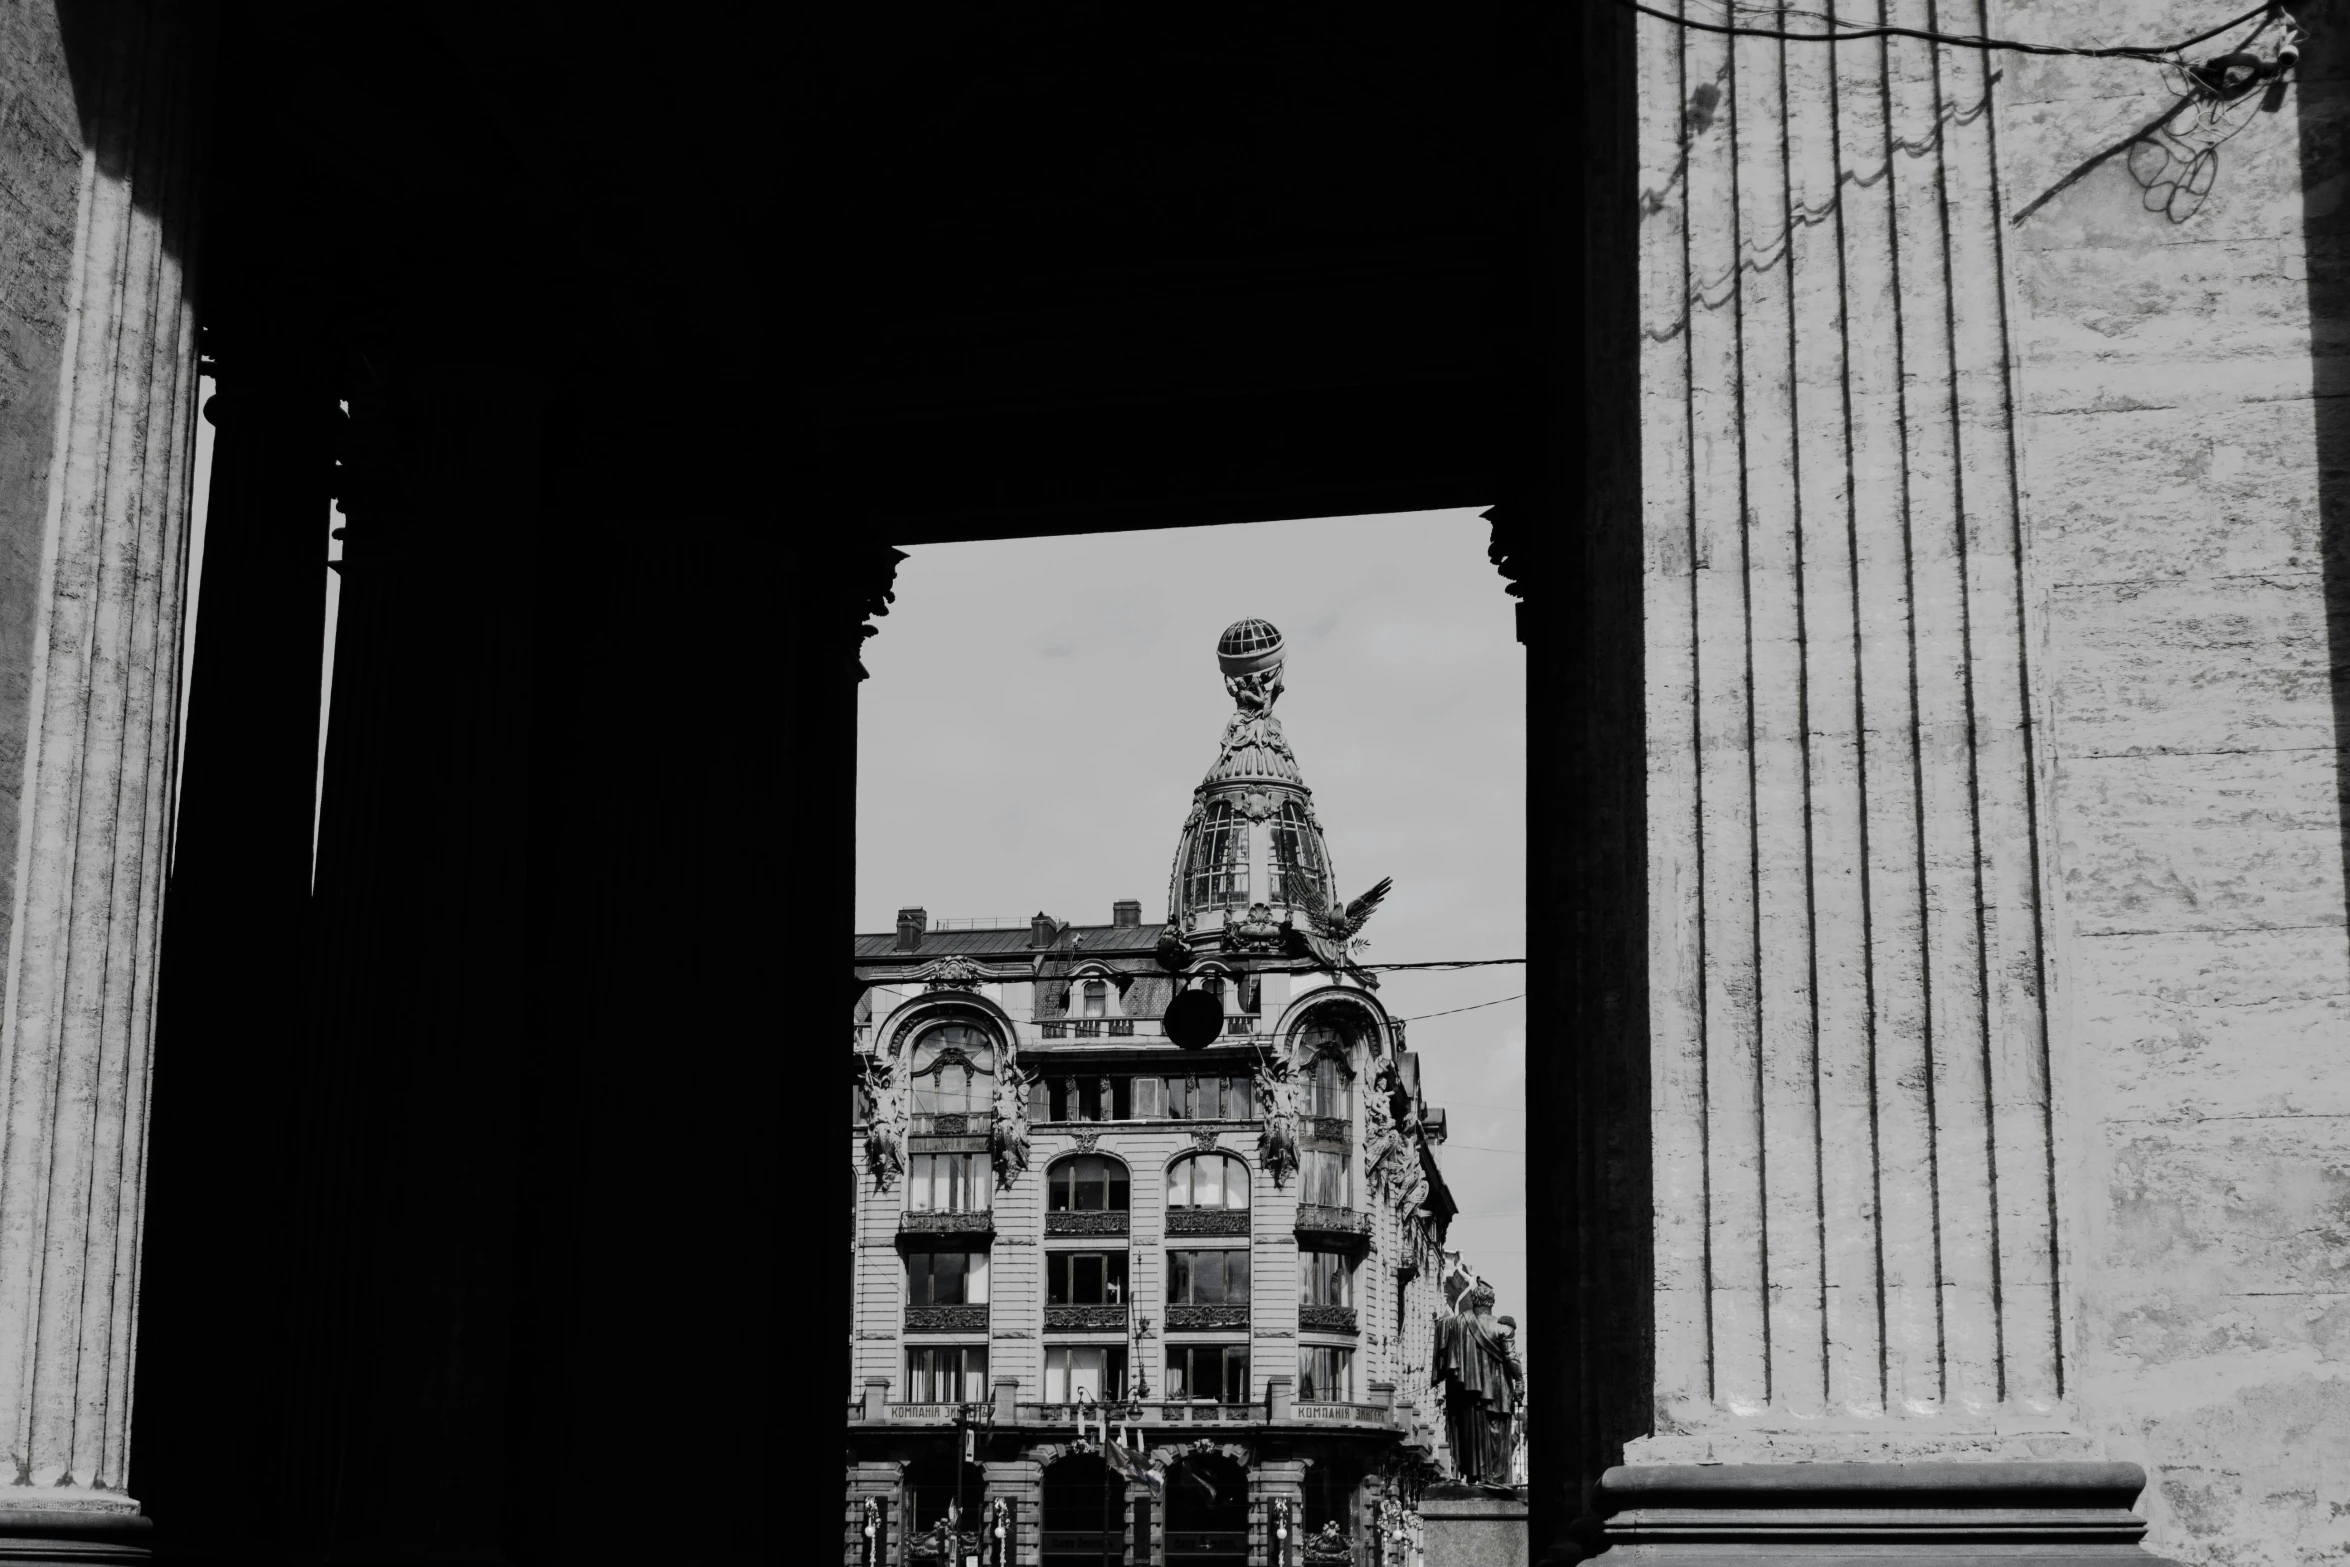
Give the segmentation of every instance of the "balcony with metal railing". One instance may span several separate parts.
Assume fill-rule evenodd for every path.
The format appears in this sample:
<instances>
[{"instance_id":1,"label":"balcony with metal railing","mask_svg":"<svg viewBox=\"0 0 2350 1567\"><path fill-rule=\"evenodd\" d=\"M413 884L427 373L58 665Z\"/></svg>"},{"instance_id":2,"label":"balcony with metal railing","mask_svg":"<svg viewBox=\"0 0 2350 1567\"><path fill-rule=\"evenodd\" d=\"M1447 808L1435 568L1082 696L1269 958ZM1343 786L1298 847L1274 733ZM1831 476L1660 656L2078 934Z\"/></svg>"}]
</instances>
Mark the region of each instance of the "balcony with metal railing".
<instances>
[{"instance_id":1,"label":"balcony with metal railing","mask_svg":"<svg viewBox=\"0 0 2350 1567\"><path fill-rule=\"evenodd\" d=\"M1371 1216L1349 1208L1302 1202L1297 1205L1293 1228L1300 1244L1351 1249L1366 1246L1370 1236Z\"/></svg>"}]
</instances>

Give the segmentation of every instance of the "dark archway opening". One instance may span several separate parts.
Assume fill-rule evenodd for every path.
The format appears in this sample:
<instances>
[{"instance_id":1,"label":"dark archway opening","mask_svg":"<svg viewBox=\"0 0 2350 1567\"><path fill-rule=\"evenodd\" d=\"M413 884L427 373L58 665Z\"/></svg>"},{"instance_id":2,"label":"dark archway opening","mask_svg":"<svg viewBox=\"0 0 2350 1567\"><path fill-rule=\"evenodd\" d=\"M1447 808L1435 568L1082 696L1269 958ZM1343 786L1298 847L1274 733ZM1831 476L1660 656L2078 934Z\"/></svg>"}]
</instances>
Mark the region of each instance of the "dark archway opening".
<instances>
[{"instance_id":1,"label":"dark archway opening","mask_svg":"<svg viewBox=\"0 0 2350 1567\"><path fill-rule=\"evenodd\" d=\"M1250 1511L1246 1471L1230 1459L1217 1454L1194 1454L1179 1461L1170 1471L1167 1484L1166 1563L1176 1567L1246 1567Z\"/></svg>"},{"instance_id":2,"label":"dark archway opening","mask_svg":"<svg viewBox=\"0 0 2350 1567\"><path fill-rule=\"evenodd\" d=\"M957 1464L948 1456L934 1456L912 1461L905 1471L905 1494L908 1516L906 1561L910 1564L933 1563L948 1567L961 1562L965 1553L977 1549L985 1494L985 1471L976 1463ZM949 1518L953 1518L953 1533L960 1536L959 1548L949 1532Z\"/></svg>"},{"instance_id":3,"label":"dark archway opening","mask_svg":"<svg viewBox=\"0 0 2350 1567\"><path fill-rule=\"evenodd\" d=\"M1102 1567L1125 1562L1128 1507L1124 1482L1112 1474L1100 1455L1073 1453L1046 1467L1042 1482L1041 1560L1044 1567Z\"/></svg>"}]
</instances>

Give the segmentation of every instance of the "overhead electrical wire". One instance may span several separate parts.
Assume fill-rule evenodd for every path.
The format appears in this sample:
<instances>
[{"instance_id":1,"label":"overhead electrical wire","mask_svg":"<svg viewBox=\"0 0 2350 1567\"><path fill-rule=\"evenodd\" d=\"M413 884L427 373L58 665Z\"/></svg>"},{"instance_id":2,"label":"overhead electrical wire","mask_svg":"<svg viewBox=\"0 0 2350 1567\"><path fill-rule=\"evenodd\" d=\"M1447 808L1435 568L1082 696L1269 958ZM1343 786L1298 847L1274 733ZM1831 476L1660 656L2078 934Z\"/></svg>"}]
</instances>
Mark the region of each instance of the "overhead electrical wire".
<instances>
[{"instance_id":1,"label":"overhead electrical wire","mask_svg":"<svg viewBox=\"0 0 2350 1567\"><path fill-rule=\"evenodd\" d=\"M1524 992L1509 996L1446 1010L1395 1020L1401 1022L1419 1021L1502 1004L1507 1002L1524 999Z\"/></svg>"},{"instance_id":2,"label":"overhead electrical wire","mask_svg":"<svg viewBox=\"0 0 2350 1567\"><path fill-rule=\"evenodd\" d=\"M1818 16L1833 31L1809 32L1703 21L1635 0L1616 0L1625 8L1685 29L1735 37L1751 37L1793 42L1854 42L1883 37L1909 38L1956 47L2037 55L2094 58L2123 58L2164 61L2245 23L2284 11L2284 4L2271 0L2191 37L2160 45L2067 46L1948 33L1888 24L1855 26L1830 15Z\"/></svg>"}]
</instances>

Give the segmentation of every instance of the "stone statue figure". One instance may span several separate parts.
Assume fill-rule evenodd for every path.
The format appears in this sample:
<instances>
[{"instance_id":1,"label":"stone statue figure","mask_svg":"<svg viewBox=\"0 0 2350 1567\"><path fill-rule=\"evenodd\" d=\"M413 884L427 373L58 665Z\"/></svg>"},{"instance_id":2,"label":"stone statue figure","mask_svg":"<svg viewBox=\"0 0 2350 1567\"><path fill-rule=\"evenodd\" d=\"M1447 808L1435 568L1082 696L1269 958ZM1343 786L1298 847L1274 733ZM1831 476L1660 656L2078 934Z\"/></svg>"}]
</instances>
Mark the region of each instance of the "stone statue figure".
<instances>
[{"instance_id":1,"label":"stone statue figure","mask_svg":"<svg viewBox=\"0 0 2350 1567\"><path fill-rule=\"evenodd\" d=\"M1305 1540L1305 1559L1310 1567L1347 1567L1354 1559L1351 1544L1334 1520L1325 1522L1321 1530Z\"/></svg>"},{"instance_id":2,"label":"stone statue figure","mask_svg":"<svg viewBox=\"0 0 2350 1567\"><path fill-rule=\"evenodd\" d=\"M1033 1080L1006 1058L994 1092L990 1150L999 1190L1009 1190L1030 1163L1029 1089Z\"/></svg>"},{"instance_id":3,"label":"stone statue figure","mask_svg":"<svg viewBox=\"0 0 2350 1567\"><path fill-rule=\"evenodd\" d=\"M867 1059L860 1067L871 1112L865 1135L865 1152L868 1171L874 1178L876 1190L886 1189L890 1181L904 1172L904 1154L908 1115L895 1089L894 1075L889 1067Z\"/></svg>"},{"instance_id":4,"label":"stone statue figure","mask_svg":"<svg viewBox=\"0 0 2350 1567\"><path fill-rule=\"evenodd\" d=\"M1443 1387L1447 1439L1459 1477L1472 1484L1505 1488L1510 1482L1514 1422L1522 1393L1522 1374L1508 1339L1492 1315L1494 1292L1479 1280L1465 1290L1455 1311L1437 1322L1431 1381Z\"/></svg>"},{"instance_id":5,"label":"stone statue figure","mask_svg":"<svg viewBox=\"0 0 2350 1567\"><path fill-rule=\"evenodd\" d=\"M1293 1065L1277 1054L1262 1057L1254 1078L1260 1109L1258 1148L1262 1165L1280 1188L1299 1165L1298 1129L1301 1097Z\"/></svg>"}]
</instances>

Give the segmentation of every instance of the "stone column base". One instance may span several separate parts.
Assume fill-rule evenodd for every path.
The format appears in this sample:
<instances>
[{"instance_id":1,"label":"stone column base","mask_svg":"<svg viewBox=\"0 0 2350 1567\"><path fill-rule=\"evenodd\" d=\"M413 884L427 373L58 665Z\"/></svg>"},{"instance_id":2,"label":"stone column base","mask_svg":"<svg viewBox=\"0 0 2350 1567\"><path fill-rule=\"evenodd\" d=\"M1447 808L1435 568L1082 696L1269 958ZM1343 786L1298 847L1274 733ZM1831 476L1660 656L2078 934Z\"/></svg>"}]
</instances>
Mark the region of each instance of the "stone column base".
<instances>
[{"instance_id":1,"label":"stone column base","mask_svg":"<svg viewBox=\"0 0 2350 1567\"><path fill-rule=\"evenodd\" d=\"M1611 1468L1601 1478L1593 1503L1610 1557L1680 1567L1707 1567L1716 1563L1833 1563L1840 1567L2068 1567L2094 1561L2129 1567L2176 1567L2139 1546L2147 1523L2130 1510L2146 1479L2135 1464L2067 1461L1660 1465Z\"/></svg>"},{"instance_id":2,"label":"stone column base","mask_svg":"<svg viewBox=\"0 0 2350 1567\"><path fill-rule=\"evenodd\" d=\"M1422 1521L1425 1560L1429 1567L1527 1567L1531 1557L1527 1502L1522 1491L1438 1482L1429 1486L1421 1497L1418 1510Z\"/></svg>"},{"instance_id":3,"label":"stone column base","mask_svg":"<svg viewBox=\"0 0 2350 1567\"><path fill-rule=\"evenodd\" d=\"M92 1509L0 1509L0 1563L110 1564L115 1563L144 1563L152 1560L149 1542L153 1521L135 1512Z\"/></svg>"}]
</instances>

